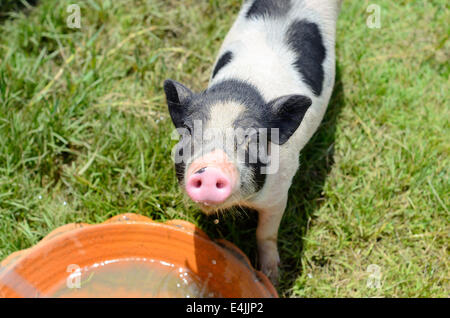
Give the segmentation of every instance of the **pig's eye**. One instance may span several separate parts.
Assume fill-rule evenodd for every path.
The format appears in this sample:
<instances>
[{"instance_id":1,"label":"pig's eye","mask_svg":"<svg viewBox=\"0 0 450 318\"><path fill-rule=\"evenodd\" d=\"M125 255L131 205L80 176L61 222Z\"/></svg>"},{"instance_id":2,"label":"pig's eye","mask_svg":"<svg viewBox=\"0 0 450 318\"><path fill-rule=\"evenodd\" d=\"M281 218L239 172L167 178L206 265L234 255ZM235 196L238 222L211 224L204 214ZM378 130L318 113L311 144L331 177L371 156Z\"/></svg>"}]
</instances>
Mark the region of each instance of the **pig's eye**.
<instances>
[{"instance_id":1,"label":"pig's eye","mask_svg":"<svg viewBox=\"0 0 450 318\"><path fill-rule=\"evenodd\" d=\"M243 137L245 138L235 138L234 143L234 150L235 152L240 148L246 149L247 148L249 144L249 140L248 136Z\"/></svg>"},{"instance_id":2,"label":"pig's eye","mask_svg":"<svg viewBox=\"0 0 450 318\"><path fill-rule=\"evenodd\" d=\"M192 135L192 131L190 126L189 128L189 126L185 124L184 126L183 124L183 129L184 127L187 131L189 135Z\"/></svg>"},{"instance_id":3,"label":"pig's eye","mask_svg":"<svg viewBox=\"0 0 450 318\"><path fill-rule=\"evenodd\" d=\"M256 133L252 133L254 134L247 134L244 136L239 138L235 138L234 149L236 152L239 147L240 147L243 149L248 149L251 143L257 142L258 138L258 134Z\"/></svg>"},{"instance_id":4,"label":"pig's eye","mask_svg":"<svg viewBox=\"0 0 450 318\"><path fill-rule=\"evenodd\" d=\"M251 136L246 136L244 141L243 145L245 149L248 149L250 144L252 141L252 140Z\"/></svg>"}]
</instances>

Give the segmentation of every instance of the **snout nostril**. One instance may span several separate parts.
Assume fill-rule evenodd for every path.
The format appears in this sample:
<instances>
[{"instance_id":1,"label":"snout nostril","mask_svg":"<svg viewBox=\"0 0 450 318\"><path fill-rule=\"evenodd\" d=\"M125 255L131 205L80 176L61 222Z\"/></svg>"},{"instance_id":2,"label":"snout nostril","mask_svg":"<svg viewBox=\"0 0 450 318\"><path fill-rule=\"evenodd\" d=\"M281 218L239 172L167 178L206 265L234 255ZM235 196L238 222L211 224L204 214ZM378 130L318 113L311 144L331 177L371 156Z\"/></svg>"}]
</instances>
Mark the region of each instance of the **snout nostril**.
<instances>
[{"instance_id":1,"label":"snout nostril","mask_svg":"<svg viewBox=\"0 0 450 318\"><path fill-rule=\"evenodd\" d=\"M200 169L188 176L186 186L185 184L185 189L188 195L194 202L201 203L205 205L216 205L224 202L231 196L233 188L233 180L227 173L226 169L221 167L209 167L205 169Z\"/></svg>"},{"instance_id":2,"label":"snout nostril","mask_svg":"<svg viewBox=\"0 0 450 318\"><path fill-rule=\"evenodd\" d=\"M216 183L216 187L219 189L221 189L225 187L225 183L221 181L219 181Z\"/></svg>"},{"instance_id":3,"label":"snout nostril","mask_svg":"<svg viewBox=\"0 0 450 318\"><path fill-rule=\"evenodd\" d=\"M200 180L196 180L193 185L194 185L195 188L200 188L202 185L202 181Z\"/></svg>"}]
</instances>

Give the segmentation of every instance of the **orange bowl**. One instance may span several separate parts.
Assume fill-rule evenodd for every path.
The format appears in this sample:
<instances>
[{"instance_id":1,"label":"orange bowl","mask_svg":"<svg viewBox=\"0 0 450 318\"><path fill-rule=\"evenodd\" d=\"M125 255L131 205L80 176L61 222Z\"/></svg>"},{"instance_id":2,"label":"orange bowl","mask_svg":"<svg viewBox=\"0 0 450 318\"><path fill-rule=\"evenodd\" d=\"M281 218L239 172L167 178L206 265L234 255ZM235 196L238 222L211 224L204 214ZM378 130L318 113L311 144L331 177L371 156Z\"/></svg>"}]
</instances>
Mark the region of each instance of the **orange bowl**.
<instances>
[{"instance_id":1,"label":"orange bowl","mask_svg":"<svg viewBox=\"0 0 450 318\"><path fill-rule=\"evenodd\" d=\"M7 297L234 297L278 297L276 291L265 275L253 269L246 255L234 245L224 240L213 241L201 230L189 222L177 220L160 223L136 214L122 214L98 225L80 224L68 224L53 231L40 242L29 249L13 253L0 264L0 297Z\"/></svg>"}]
</instances>

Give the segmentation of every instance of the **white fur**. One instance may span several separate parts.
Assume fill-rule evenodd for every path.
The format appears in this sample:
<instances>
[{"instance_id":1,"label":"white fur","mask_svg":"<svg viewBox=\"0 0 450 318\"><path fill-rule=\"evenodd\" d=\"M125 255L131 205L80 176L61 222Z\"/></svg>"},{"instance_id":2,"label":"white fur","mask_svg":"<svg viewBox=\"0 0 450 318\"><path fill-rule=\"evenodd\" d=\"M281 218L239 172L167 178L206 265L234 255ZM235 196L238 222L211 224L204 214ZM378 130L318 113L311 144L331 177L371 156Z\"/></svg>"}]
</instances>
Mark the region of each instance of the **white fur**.
<instances>
[{"instance_id":1,"label":"white fur","mask_svg":"<svg viewBox=\"0 0 450 318\"><path fill-rule=\"evenodd\" d=\"M266 18L246 19L245 14L254 1L245 1L236 20L225 39L218 56L229 50L233 51L233 59L231 63L220 70L214 78L210 80L209 87L224 80L234 78L248 81L258 89L267 101L284 95L295 94L306 95L312 99L312 104L299 127L291 138L279 149L280 159L280 167L278 173L267 176L265 185L258 195L249 202L241 202L241 204L257 209L261 215L257 231L257 236L262 268L274 281L277 275L278 254L276 246L278 227L287 202L287 196L292 180L299 166L299 153L317 129L325 113L333 88L335 76L335 46L336 22L340 4L338 0L292 0L293 5L287 17L279 18ZM293 21L306 19L317 24L320 30L326 51L326 57L322 65L324 70L324 77L323 88L320 96L315 96L308 85L303 82L301 76L293 66L296 56L284 42L286 31Z\"/></svg>"}]
</instances>

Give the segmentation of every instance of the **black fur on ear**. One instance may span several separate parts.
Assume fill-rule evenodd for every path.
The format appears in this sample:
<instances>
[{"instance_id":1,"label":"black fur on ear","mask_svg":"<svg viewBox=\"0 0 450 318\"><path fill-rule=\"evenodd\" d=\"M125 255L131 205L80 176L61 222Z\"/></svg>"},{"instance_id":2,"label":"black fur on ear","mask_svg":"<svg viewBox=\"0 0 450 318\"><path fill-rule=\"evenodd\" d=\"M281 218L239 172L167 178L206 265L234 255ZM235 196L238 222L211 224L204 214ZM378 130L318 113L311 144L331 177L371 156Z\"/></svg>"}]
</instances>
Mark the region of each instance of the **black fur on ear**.
<instances>
[{"instance_id":1,"label":"black fur on ear","mask_svg":"<svg viewBox=\"0 0 450 318\"><path fill-rule=\"evenodd\" d=\"M164 81L164 89L169 110L170 115L173 122L176 128L182 127L184 120L187 107L190 100L193 94L193 92L182 84L177 82L169 79Z\"/></svg>"},{"instance_id":2,"label":"black fur on ear","mask_svg":"<svg viewBox=\"0 0 450 318\"><path fill-rule=\"evenodd\" d=\"M270 123L268 128L279 128L279 136L278 140L270 140L274 143L281 145L285 143L295 132L301 123L306 112L312 104L312 101L309 97L301 95L286 95L273 100L268 104L271 118Z\"/></svg>"}]
</instances>

